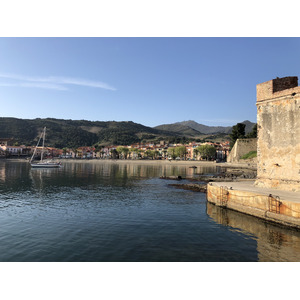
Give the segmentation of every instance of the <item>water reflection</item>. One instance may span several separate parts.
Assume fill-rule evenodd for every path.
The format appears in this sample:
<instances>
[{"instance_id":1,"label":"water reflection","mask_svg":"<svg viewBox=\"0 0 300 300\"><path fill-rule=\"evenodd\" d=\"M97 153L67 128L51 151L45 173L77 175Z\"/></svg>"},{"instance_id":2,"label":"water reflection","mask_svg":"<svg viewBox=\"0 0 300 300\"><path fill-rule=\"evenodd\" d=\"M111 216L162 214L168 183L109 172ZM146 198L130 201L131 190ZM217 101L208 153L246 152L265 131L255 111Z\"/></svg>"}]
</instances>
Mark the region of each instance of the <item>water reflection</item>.
<instances>
[{"instance_id":1,"label":"water reflection","mask_svg":"<svg viewBox=\"0 0 300 300\"><path fill-rule=\"evenodd\" d=\"M76 162L65 162L62 168L54 169L31 169L28 162L22 162L0 161L0 189L3 191L38 191L52 187L61 187L65 186L72 187L90 187L101 183L102 185L125 186L132 185L135 181L163 176L181 175L182 177L191 178L197 176L195 172L200 174L207 173L212 173L216 172L216 167L198 167L196 171L192 168L170 164L171 165L159 164L152 164L146 165L131 163L124 163L102 162L100 161L88 163Z\"/></svg>"},{"instance_id":2,"label":"water reflection","mask_svg":"<svg viewBox=\"0 0 300 300\"><path fill-rule=\"evenodd\" d=\"M258 261L289 261L296 262L300 261L300 232L296 230L271 224L260 219L227 209L221 208L210 203L207 203L207 213L215 222L224 226L232 227L232 230L236 231L240 231L257 240Z\"/></svg>"},{"instance_id":3,"label":"water reflection","mask_svg":"<svg viewBox=\"0 0 300 300\"><path fill-rule=\"evenodd\" d=\"M180 175L184 177L193 177L199 174L213 174L218 170L214 167L196 169L172 164L150 164L102 162L68 162L58 169L31 169L27 162L16 162L1 160L0 165L0 261L258 261L300 261L300 233L264 222L256 218L232 211L219 208L206 202L204 194L168 187L169 181L159 179L160 176Z\"/></svg>"}]
</instances>

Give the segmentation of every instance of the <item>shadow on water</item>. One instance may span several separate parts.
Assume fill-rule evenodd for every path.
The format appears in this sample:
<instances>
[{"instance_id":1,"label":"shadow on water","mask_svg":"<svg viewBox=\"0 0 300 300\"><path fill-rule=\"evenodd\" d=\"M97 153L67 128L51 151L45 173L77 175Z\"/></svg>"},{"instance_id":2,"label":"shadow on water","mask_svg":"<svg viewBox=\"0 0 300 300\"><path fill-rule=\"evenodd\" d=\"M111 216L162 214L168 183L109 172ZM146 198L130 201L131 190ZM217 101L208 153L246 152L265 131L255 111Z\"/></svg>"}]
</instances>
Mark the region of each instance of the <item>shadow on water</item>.
<instances>
[{"instance_id":1,"label":"shadow on water","mask_svg":"<svg viewBox=\"0 0 300 300\"><path fill-rule=\"evenodd\" d=\"M258 260L264 262L272 261L276 262L285 261L297 262L300 261L300 232L294 229L279 226L265 221L258 218L224 208L219 207L207 202L207 214L213 221L224 226L232 228L232 230L242 232L253 237L257 242Z\"/></svg>"}]
</instances>

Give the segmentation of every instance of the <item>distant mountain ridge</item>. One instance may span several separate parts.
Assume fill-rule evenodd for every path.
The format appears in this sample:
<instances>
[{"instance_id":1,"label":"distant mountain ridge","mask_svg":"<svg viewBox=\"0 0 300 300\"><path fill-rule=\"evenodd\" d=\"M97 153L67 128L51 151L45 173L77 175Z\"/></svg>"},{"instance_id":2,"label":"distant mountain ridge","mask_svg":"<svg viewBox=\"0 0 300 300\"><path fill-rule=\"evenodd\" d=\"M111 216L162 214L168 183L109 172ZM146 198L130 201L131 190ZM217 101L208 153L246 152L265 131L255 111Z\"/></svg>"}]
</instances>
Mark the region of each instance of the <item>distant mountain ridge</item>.
<instances>
[{"instance_id":1,"label":"distant mountain ridge","mask_svg":"<svg viewBox=\"0 0 300 300\"><path fill-rule=\"evenodd\" d=\"M217 134L222 133L227 134L231 133L232 129L232 126L209 126L201 124L198 123L192 120L187 121L178 122L170 124L165 124L154 127L154 128L159 130L163 130L176 133L185 132L190 132L194 134L192 135L209 134ZM246 125L245 130L246 134L250 132L255 124L255 123L254 123L247 120L239 123L242 123Z\"/></svg>"}]
</instances>

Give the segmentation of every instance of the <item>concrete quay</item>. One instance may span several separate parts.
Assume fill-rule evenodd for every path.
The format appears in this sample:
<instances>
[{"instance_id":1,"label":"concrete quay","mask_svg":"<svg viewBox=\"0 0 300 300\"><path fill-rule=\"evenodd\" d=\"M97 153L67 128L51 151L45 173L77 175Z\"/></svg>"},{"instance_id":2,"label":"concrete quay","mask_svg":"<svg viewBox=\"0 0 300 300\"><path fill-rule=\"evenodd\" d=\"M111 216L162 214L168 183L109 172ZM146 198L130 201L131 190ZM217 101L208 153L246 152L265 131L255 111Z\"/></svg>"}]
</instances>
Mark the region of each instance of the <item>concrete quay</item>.
<instances>
[{"instance_id":1,"label":"concrete quay","mask_svg":"<svg viewBox=\"0 0 300 300\"><path fill-rule=\"evenodd\" d=\"M269 188L261 188L254 185L255 180L247 180L249 181L227 182L212 182L207 185L207 199L209 202L221 207L225 207L234 210L280 224L300 229L300 192L293 192L280 190Z\"/></svg>"}]
</instances>

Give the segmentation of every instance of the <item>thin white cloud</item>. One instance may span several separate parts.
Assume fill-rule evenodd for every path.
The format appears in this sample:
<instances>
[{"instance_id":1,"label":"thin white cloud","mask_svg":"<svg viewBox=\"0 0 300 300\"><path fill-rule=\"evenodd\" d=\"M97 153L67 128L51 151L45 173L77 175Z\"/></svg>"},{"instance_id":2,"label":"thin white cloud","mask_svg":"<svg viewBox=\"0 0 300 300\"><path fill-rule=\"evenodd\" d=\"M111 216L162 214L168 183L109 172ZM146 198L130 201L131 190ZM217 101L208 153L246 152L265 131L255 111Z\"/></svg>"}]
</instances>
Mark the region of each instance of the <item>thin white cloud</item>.
<instances>
[{"instance_id":1,"label":"thin white cloud","mask_svg":"<svg viewBox=\"0 0 300 300\"><path fill-rule=\"evenodd\" d=\"M4 83L0 82L0 86L5 87L17 87L34 88L51 89L64 91L69 89L65 87L60 85L45 83L30 83L26 82L20 83Z\"/></svg>"},{"instance_id":2,"label":"thin white cloud","mask_svg":"<svg viewBox=\"0 0 300 300\"><path fill-rule=\"evenodd\" d=\"M48 80L48 82L53 82L61 84L67 84L83 86L98 88L106 89L111 90L116 90L115 88L105 83L98 81L94 81L83 79L76 78L60 77L49 77Z\"/></svg>"},{"instance_id":3,"label":"thin white cloud","mask_svg":"<svg viewBox=\"0 0 300 300\"><path fill-rule=\"evenodd\" d=\"M52 76L46 77L36 77L26 76L14 74L0 73L0 77L3 78L21 81L30 82L41 83L52 84L59 86L61 86L63 91L63 86L60 85L74 85L105 89L114 91L117 89L103 82L99 81L94 81L86 79L79 78L61 77ZM65 91L68 88L64 88ZM35 87L39 87L38 85Z\"/></svg>"},{"instance_id":4,"label":"thin white cloud","mask_svg":"<svg viewBox=\"0 0 300 300\"><path fill-rule=\"evenodd\" d=\"M48 89L62 90L63 91L67 90L69 89L61 85L46 83L21 83L20 86L23 87L41 88Z\"/></svg>"}]
</instances>

